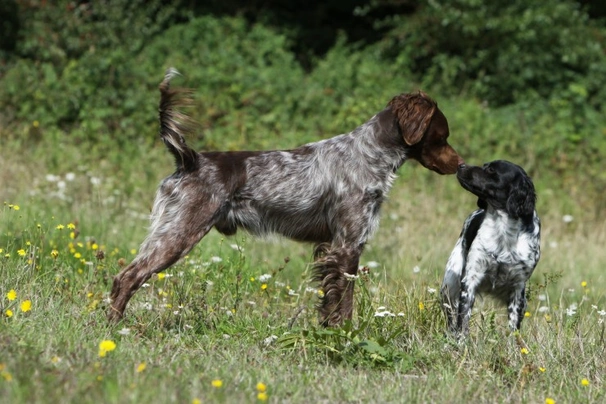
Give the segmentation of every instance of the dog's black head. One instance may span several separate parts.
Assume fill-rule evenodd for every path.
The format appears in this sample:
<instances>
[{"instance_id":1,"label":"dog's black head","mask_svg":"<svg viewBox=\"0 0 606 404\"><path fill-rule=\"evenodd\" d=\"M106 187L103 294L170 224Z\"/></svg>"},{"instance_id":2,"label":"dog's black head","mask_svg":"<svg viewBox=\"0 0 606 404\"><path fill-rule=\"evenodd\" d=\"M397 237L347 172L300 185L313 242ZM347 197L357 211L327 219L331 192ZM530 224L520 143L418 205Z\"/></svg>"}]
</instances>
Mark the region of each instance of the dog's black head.
<instances>
[{"instance_id":1,"label":"dog's black head","mask_svg":"<svg viewBox=\"0 0 606 404\"><path fill-rule=\"evenodd\" d=\"M532 216L535 208L536 196L534 186L530 178L522 168L510 162L502 160L497 160L486 164L481 167L464 165L458 168L457 177L462 187L469 191L478 197L478 206L485 209L488 204L496 209L505 211L514 218L527 218Z\"/></svg>"}]
</instances>

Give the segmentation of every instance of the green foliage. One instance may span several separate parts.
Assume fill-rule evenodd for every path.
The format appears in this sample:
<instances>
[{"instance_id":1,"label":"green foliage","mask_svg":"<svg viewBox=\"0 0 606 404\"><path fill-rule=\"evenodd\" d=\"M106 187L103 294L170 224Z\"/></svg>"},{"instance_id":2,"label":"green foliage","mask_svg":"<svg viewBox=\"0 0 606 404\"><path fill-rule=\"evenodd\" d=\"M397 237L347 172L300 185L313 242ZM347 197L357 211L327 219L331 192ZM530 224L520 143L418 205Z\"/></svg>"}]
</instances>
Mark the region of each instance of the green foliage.
<instances>
[{"instance_id":1,"label":"green foliage","mask_svg":"<svg viewBox=\"0 0 606 404\"><path fill-rule=\"evenodd\" d=\"M387 53L420 76L425 84L432 84L452 93L466 92L498 105L522 101L528 98L568 98L578 89L582 89L591 105L600 108L605 99L602 84L606 78L606 59L603 46L605 32L602 26L592 22L576 1L563 0L552 2L458 0L445 3L431 0L424 0L415 14L408 16L395 16L383 23L393 28L383 42Z\"/></svg>"}]
</instances>

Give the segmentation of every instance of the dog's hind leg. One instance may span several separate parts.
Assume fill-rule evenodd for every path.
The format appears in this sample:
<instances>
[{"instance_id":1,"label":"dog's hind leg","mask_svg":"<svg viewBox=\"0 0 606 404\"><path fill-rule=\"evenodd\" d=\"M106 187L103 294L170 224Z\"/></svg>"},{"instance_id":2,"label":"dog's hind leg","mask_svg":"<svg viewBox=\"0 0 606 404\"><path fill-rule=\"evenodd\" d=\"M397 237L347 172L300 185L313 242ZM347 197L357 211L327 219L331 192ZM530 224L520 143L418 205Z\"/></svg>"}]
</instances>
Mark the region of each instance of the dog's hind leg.
<instances>
[{"instance_id":1,"label":"dog's hind leg","mask_svg":"<svg viewBox=\"0 0 606 404\"><path fill-rule=\"evenodd\" d=\"M183 203L183 198L160 198L156 202L152 216L152 225L150 233L142 245L138 254L131 264L124 268L119 274L114 277L111 295L111 306L107 316L109 320L115 322L121 319L128 302L135 292L153 275L171 266L188 253L210 230L214 225L217 206L206 199L206 205Z\"/></svg>"}]
</instances>

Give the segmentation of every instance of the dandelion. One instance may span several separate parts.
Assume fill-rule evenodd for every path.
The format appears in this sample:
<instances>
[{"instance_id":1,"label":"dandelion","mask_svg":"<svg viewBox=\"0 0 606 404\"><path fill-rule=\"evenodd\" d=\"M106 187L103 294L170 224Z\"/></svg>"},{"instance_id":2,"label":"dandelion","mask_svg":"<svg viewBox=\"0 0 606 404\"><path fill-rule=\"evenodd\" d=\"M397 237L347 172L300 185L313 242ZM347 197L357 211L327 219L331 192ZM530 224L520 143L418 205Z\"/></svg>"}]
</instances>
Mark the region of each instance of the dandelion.
<instances>
[{"instance_id":1,"label":"dandelion","mask_svg":"<svg viewBox=\"0 0 606 404\"><path fill-rule=\"evenodd\" d=\"M23 249L19 249L17 252L19 256L23 256L22 257L26 255L26 251Z\"/></svg>"},{"instance_id":2,"label":"dandelion","mask_svg":"<svg viewBox=\"0 0 606 404\"><path fill-rule=\"evenodd\" d=\"M22 312L29 312L31 309L32 304L30 300L26 300L22 302L21 303L20 308Z\"/></svg>"},{"instance_id":3,"label":"dandelion","mask_svg":"<svg viewBox=\"0 0 606 404\"><path fill-rule=\"evenodd\" d=\"M267 401L268 397L267 393L263 392L259 392L257 395L257 399L260 401Z\"/></svg>"},{"instance_id":4,"label":"dandelion","mask_svg":"<svg viewBox=\"0 0 606 404\"><path fill-rule=\"evenodd\" d=\"M261 290L266 290L268 286L265 282L264 284L261 285Z\"/></svg>"},{"instance_id":5,"label":"dandelion","mask_svg":"<svg viewBox=\"0 0 606 404\"><path fill-rule=\"evenodd\" d=\"M18 205L14 205L12 206L13 210L17 211L20 210L20 206Z\"/></svg>"},{"instance_id":6,"label":"dandelion","mask_svg":"<svg viewBox=\"0 0 606 404\"><path fill-rule=\"evenodd\" d=\"M554 404L557 402L554 399L550 398L546 398L545 400L545 404Z\"/></svg>"},{"instance_id":7,"label":"dandelion","mask_svg":"<svg viewBox=\"0 0 606 404\"><path fill-rule=\"evenodd\" d=\"M524 313L524 317L529 318L527 317L531 317L531 313L527 311Z\"/></svg>"},{"instance_id":8,"label":"dandelion","mask_svg":"<svg viewBox=\"0 0 606 404\"><path fill-rule=\"evenodd\" d=\"M192 399L192 400L191 404L202 404L202 401L200 399L196 398Z\"/></svg>"},{"instance_id":9,"label":"dandelion","mask_svg":"<svg viewBox=\"0 0 606 404\"><path fill-rule=\"evenodd\" d=\"M97 250L99 247L100 246L96 243L92 243L91 245L91 249L93 250Z\"/></svg>"},{"instance_id":10,"label":"dandelion","mask_svg":"<svg viewBox=\"0 0 606 404\"><path fill-rule=\"evenodd\" d=\"M53 259L56 259L58 257L59 253L56 249L53 249L50 254Z\"/></svg>"},{"instance_id":11,"label":"dandelion","mask_svg":"<svg viewBox=\"0 0 606 404\"><path fill-rule=\"evenodd\" d=\"M62 230L66 227L64 225L60 224L56 226L56 229L58 230Z\"/></svg>"},{"instance_id":12,"label":"dandelion","mask_svg":"<svg viewBox=\"0 0 606 404\"><path fill-rule=\"evenodd\" d=\"M223 382L219 379L213 379L211 383L213 387L217 388L221 388L223 384Z\"/></svg>"},{"instance_id":13,"label":"dandelion","mask_svg":"<svg viewBox=\"0 0 606 404\"><path fill-rule=\"evenodd\" d=\"M420 311L424 310L425 307L422 301L419 301L418 307Z\"/></svg>"},{"instance_id":14,"label":"dandelion","mask_svg":"<svg viewBox=\"0 0 606 404\"><path fill-rule=\"evenodd\" d=\"M140 363L139 363L136 369L136 372L139 373L143 372L146 368L146 363L144 362Z\"/></svg>"},{"instance_id":15,"label":"dandelion","mask_svg":"<svg viewBox=\"0 0 606 404\"><path fill-rule=\"evenodd\" d=\"M584 386L589 386L590 383L588 379L584 378L581 381L581 385Z\"/></svg>"},{"instance_id":16,"label":"dandelion","mask_svg":"<svg viewBox=\"0 0 606 404\"><path fill-rule=\"evenodd\" d=\"M17 298L17 294L15 290L13 289L11 289L6 295L6 296L9 301L13 301Z\"/></svg>"},{"instance_id":17,"label":"dandelion","mask_svg":"<svg viewBox=\"0 0 606 404\"><path fill-rule=\"evenodd\" d=\"M13 315L13 311L9 309L8 308L5 312L6 317L11 318Z\"/></svg>"},{"instance_id":18,"label":"dandelion","mask_svg":"<svg viewBox=\"0 0 606 404\"><path fill-rule=\"evenodd\" d=\"M99 347L99 357L105 357L107 353L112 351L115 350L116 346L115 342L111 340L104 340L100 342Z\"/></svg>"},{"instance_id":19,"label":"dandelion","mask_svg":"<svg viewBox=\"0 0 606 404\"><path fill-rule=\"evenodd\" d=\"M267 391L267 387L264 383L260 382L256 384L256 387L257 391L262 393Z\"/></svg>"},{"instance_id":20,"label":"dandelion","mask_svg":"<svg viewBox=\"0 0 606 404\"><path fill-rule=\"evenodd\" d=\"M158 280L161 280L165 278L166 276L166 274L162 272L160 273L158 273L157 276Z\"/></svg>"},{"instance_id":21,"label":"dandelion","mask_svg":"<svg viewBox=\"0 0 606 404\"><path fill-rule=\"evenodd\" d=\"M538 370L543 373L547 370L546 369L545 367L539 367Z\"/></svg>"},{"instance_id":22,"label":"dandelion","mask_svg":"<svg viewBox=\"0 0 606 404\"><path fill-rule=\"evenodd\" d=\"M74 223L68 223L67 228L70 230L74 230L76 227Z\"/></svg>"},{"instance_id":23,"label":"dandelion","mask_svg":"<svg viewBox=\"0 0 606 404\"><path fill-rule=\"evenodd\" d=\"M586 281L582 281L581 284L581 285L584 289L587 285L587 282Z\"/></svg>"}]
</instances>

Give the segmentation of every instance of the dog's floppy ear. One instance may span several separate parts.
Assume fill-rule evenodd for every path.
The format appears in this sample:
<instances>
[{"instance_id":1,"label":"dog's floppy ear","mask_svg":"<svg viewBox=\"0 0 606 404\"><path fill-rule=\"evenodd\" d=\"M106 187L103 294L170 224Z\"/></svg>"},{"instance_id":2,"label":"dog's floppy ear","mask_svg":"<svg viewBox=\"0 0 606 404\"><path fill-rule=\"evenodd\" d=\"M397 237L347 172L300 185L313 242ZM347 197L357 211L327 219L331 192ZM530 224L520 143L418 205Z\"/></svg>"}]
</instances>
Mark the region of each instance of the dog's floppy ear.
<instances>
[{"instance_id":1,"label":"dog's floppy ear","mask_svg":"<svg viewBox=\"0 0 606 404\"><path fill-rule=\"evenodd\" d=\"M404 140L407 145L411 146L420 142L428 128L434 113L437 108L437 104L424 93L420 92L409 94L402 94L393 98L388 104L398 121Z\"/></svg>"},{"instance_id":2,"label":"dog's floppy ear","mask_svg":"<svg viewBox=\"0 0 606 404\"><path fill-rule=\"evenodd\" d=\"M477 203L478 208L486 210L488 206L487 202L484 199L478 198Z\"/></svg>"},{"instance_id":3,"label":"dog's floppy ear","mask_svg":"<svg viewBox=\"0 0 606 404\"><path fill-rule=\"evenodd\" d=\"M536 200L536 195L533 183L527 176L523 176L516 186L512 187L511 191L506 204L507 213L516 218L532 216L535 208Z\"/></svg>"}]
</instances>

